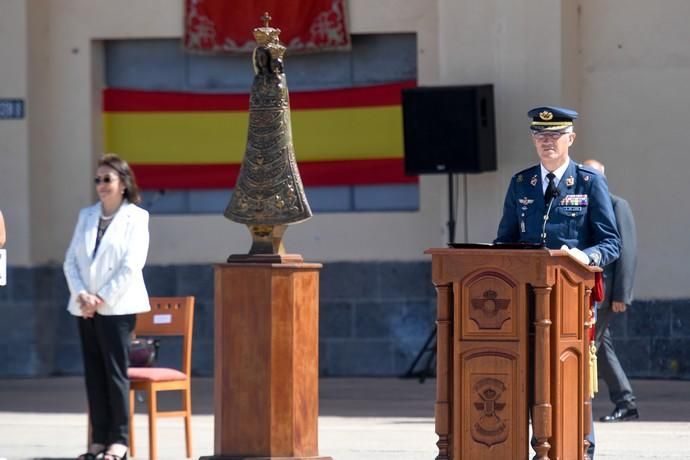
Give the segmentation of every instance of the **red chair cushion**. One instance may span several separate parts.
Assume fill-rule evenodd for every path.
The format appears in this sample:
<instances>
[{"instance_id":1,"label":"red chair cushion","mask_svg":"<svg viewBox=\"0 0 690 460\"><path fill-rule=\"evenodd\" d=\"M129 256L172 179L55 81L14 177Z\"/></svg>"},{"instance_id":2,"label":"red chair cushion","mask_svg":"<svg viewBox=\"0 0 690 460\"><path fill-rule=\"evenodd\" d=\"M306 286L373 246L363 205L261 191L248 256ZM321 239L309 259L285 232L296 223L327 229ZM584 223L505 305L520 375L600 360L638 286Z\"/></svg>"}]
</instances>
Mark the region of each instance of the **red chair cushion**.
<instances>
[{"instance_id":1,"label":"red chair cushion","mask_svg":"<svg viewBox=\"0 0 690 460\"><path fill-rule=\"evenodd\" d=\"M178 370L169 368L145 367L130 367L128 370L128 376L131 381L169 381L186 380L187 376L182 372Z\"/></svg>"}]
</instances>

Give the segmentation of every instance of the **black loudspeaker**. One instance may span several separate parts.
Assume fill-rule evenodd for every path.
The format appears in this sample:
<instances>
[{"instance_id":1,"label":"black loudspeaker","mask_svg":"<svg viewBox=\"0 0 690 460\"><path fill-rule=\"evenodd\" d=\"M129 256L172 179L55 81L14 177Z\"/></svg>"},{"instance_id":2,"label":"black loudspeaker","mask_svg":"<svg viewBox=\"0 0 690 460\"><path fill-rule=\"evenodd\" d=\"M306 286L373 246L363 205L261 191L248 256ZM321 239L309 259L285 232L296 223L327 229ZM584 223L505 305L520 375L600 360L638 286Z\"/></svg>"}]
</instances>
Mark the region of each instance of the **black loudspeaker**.
<instances>
[{"instance_id":1,"label":"black loudspeaker","mask_svg":"<svg viewBox=\"0 0 690 460\"><path fill-rule=\"evenodd\" d=\"M402 95L405 159L405 173L409 175L439 173L474 173L497 170L493 91L493 85L485 85L434 87L420 87L403 90Z\"/></svg>"}]
</instances>

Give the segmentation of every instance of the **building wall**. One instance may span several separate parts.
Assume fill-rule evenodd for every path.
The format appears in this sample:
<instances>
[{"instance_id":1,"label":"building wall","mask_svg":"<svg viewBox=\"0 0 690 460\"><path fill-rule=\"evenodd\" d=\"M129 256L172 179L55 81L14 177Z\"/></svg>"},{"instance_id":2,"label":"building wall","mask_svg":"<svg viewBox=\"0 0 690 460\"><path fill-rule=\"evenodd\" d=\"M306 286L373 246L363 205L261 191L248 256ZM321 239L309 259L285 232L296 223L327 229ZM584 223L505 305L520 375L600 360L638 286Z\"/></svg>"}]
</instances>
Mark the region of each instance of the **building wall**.
<instances>
[{"instance_id":1,"label":"building wall","mask_svg":"<svg viewBox=\"0 0 690 460\"><path fill-rule=\"evenodd\" d=\"M182 33L182 2L157 1L147 2L129 1L121 2L73 0L68 3L29 0L26 4L32 18L28 32L32 50L30 70L31 86L37 88L31 99L33 110L28 119L32 135L31 171L50 171L48 177L31 184L35 193L31 203L32 232L25 234L31 248L31 258L13 260L18 265L38 265L62 260L78 209L94 200L92 185L87 180L79 181L74 179L91 177L94 160L102 143L99 120L100 89L103 81L103 39L180 37ZM409 213L399 212L319 215L287 233L286 242L291 251L302 253L311 260L359 260L371 258L373 247L385 259L421 259L423 249L443 241L439 234L440 206L434 193L423 192L435 188L434 181L422 179L420 211L411 220ZM218 254L242 253L249 244L248 232L242 226L231 224L223 216L154 216L151 220L151 240L150 263L161 264L217 262L223 260ZM367 2L351 1L352 33L416 32L421 51L418 58L420 84L431 84L437 81L437 42L434 1L418 2L389 0L376 4L384 9L372 11L365 8ZM387 237L390 228L399 229L396 238Z\"/></svg>"},{"instance_id":2,"label":"building wall","mask_svg":"<svg viewBox=\"0 0 690 460\"><path fill-rule=\"evenodd\" d=\"M690 250L690 239L687 234L690 206L687 172L690 168L687 137L690 100L690 32L686 21L690 14L690 3L682 0L672 0L656 5L637 0L622 10L620 1L582 1L581 37L582 65L579 77L582 95L578 156L598 156L606 165L611 190L629 201L638 222L639 262L636 293L638 297L646 299L670 299L689 296L690 286L687 281L690 275L686 258ZM634 32L637 27L654 32L646 35Z\"/></svg>"},{"instance_id":3,"label":"building wall","mask_svg":"<svg viewBox=\"0 0 690 460\"><path fill-rule=\"evenodd\" d=\"M29 152L29 132L27 120L0 120L0 207L5 218L6 230L11 241L8 245L12 259L9 263L27 264L30 259L29 231L30 225L30 175L28 158ZM29 50L27 40L27 13L24 3L19 1L2 1L0 5L0 66L0 98L25 99L25 110L32 110L26 102L29 90L28 77L28 68ZM2 46L10 42L14 46Z\"/></svg>"},{"instance_id":4,"label":"building wall","mask_svg":"<svg viewBox=\"0 0 690 460\"><path fill-rule=\"evenodd\" d=\"M689 63L688 33L682 22L690 6L681 0L666 2L661 9L640 1L622 12L617 1L566 3L563 10L539 2L403 1L369 2L351 1L351 20L353 33L418 32L420 85L495 83L499 169L493 173L468 176L467 213L459 211L458 240L489 241L494 233L509 175L536 160L524 127L525 108L544 102L567 103L580 110L579 136L572 154L577 160L596 155L609 164L610 189L628 198L639 220L641 261L637 292L642 299L686 297L684 256L690 244L683 229L690 204L684 198L685 134ZM26 97L28 118L0 123L2 206L8 222L10 264L22 267L61 261L79 208L95 200L89 178L100 145L99 90L103 80L101 38L173 38L181 36L181 2L156 1L120 3L80 0L69 1L13 0L2 2L0 97ZM288 246L314 260L421 260L423 248L445 242L445 178L426 176L421 179L420 213L319 214L286 234ZM165 216L152 219L153 244L150 263L201 263L217 261L219 252L228 253L246 247L249 238L243 228L217 216ZM655 37L642 37L628 29L633 22L661 32ZM655 203L660 191L674 199L673 213ZM387 238L389 228L397 228L396 238Z\"/></svg>"},{"instance_id":5,"label":"building wall","mask_svg":"<svg viewBox=\"0 0 690 460\"><path fill-rule=\"evenodd\" d=\"M639 0L485 0L349 0L352 33L417 33L419 85L494 83L495 91L499 171L459 178L467 183L467 194L459 187L457 241L490 241L494 234L509 176L537 160L527 134L525 110L542 103L570 105L582 113L572 157L580 161L593 155L605 161L612 191L628 199L637 217L639 236L638 302L614 330L619 333L624 361L636 366L635 375L688 376L687 300L690 296L686 258L690 243L686 235L688 208L686 171L690 169L686 138L690 93L689 4L683 0L669 0L657 5ZM0 97L26 98L27 118L16 121L0 120L0 204L8 224L9 287L1 289L0 355L12 358L15 348L27 348L18 368L0 369L0 373L30 375L60 371L49 357L65 337L64 291L59 267L79 209L95 200L90 179L102 143L100 93L104 78L102 40L142 38L179 38L182 33L182 1L163 0L0 0ZM333 213L319 215L287 232L286 246L309 260L323 261L340 283L322 283L322 373L396 373L422 340L433 293L424 289L397 295L388 288L403 279L429 279L425 248L446 243L446 177L425 175L420 181L419 212ZM227 254L247 251L249 232L219 215L153 216L147 280L153 287L174 279L181 293L203 288L210 264L222 261ZM376 274L377 287L361 283L361 273ZM201 335L196 359L206 359L209 353ZM211 311L205 306L199 324L209 324Z\"/></svg>"}]
</instances>

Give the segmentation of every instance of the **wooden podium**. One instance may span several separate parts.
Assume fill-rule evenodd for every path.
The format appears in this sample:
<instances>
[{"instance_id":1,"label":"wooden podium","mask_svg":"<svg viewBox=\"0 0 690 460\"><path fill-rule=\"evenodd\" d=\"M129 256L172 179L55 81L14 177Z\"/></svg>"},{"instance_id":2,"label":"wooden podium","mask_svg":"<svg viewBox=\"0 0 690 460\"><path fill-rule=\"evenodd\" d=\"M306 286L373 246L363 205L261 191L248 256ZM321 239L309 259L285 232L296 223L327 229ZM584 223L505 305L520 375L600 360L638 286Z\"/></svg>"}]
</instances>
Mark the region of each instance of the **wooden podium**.
<instances>
[{"instance_id":1,"label":"wooden podium","mask_svg":"<svg viewBox=\"0 0 690 460\"><path fill-rule=\"evenodd\" d=\"M432 278L437 291L437 398L435 412L439 454L436 460L524 460L529 458L529 419L531 415L538 459L582 460L588 444L585 438L591 428L591 403L589 393L589 303L597 268L584 266L562 251L542 249L506 249L494 246L480 247L459 249L449 248L430 249L425 252L432 255Z\"/></svg>"},{"instance_id":2,"label":"wooden podium","mask_svg":"<svg viewBox=\"0 0 690 460\"><path fill-rule=\"evenodd\" d=\"M231 460L332 460L318 455L318 308L320 263L267 263L246 262L215 265L215 299L214 398L215 434L214 455L205 459Z\"/></svg>"}]
</instances>

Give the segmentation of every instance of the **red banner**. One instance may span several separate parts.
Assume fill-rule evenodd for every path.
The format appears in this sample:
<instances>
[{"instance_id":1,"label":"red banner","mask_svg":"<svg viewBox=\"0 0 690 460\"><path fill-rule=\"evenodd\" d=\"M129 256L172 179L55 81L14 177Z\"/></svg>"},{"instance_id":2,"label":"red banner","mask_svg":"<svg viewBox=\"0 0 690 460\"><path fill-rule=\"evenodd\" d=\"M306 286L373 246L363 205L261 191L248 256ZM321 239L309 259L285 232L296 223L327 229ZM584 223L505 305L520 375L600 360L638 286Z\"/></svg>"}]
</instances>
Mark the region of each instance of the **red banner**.
<instances>
[{"instance_id":1,"label":"red banner","mask_svg":"<svg viewBox=\"0 0 690 460\"><path fill-rule=\"evenodd\" d=\"M262 25L261 18L267 11L271 17L270 25L281 29L280 40L288 48L288 52L320 51L324 50L349 49L351 43L345 15L346 6L344 0L185 0L185 27L184 44L187 49L197 52L228 52L251 51L256 45L252 32L254 28Z\"/></svg>"}]
</instances>

